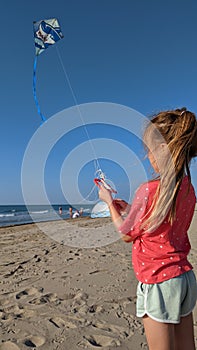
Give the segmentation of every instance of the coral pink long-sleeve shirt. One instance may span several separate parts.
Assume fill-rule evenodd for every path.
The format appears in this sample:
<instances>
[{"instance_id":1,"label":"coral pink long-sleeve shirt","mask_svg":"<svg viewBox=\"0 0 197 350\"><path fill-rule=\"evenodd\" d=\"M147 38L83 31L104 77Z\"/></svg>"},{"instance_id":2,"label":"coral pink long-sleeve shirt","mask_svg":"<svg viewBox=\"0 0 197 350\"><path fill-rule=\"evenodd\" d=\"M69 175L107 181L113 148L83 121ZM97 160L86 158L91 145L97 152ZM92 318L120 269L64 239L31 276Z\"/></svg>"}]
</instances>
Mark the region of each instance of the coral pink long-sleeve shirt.
<instances>
[{"instance_id":1,"label":"coral pink long-sleeve shirt","mask_svg":"<svg viewBox=\"0 0 197 350\"><path fill-rule=\"evenodd\" d=\"M119 230L123 234L129 235L133 239L132 256L132 262L136 278L141 282L150 284L162 282L169 279L180 275L193 268L187 258L189 252L191 248L187 233L193 216L196 202L196 198L193 186L190 183L189 192L188 191L189 180L186 175L183 180L177 197L176 212L176 217L172 225L166 220L152 233L146 233L140 227L143 217L148 211L150 207L158 185L160 180L151 181L141 185L136 192L130 211Z\"/></svg>"}]
</instances>

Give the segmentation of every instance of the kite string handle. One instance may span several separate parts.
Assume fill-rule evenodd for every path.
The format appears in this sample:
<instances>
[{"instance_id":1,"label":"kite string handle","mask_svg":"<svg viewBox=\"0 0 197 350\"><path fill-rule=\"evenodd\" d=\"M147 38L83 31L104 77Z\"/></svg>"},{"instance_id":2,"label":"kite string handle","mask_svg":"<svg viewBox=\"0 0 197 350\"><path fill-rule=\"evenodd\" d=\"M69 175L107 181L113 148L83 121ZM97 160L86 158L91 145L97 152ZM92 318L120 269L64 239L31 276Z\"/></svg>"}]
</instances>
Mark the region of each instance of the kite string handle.
<instances>
[{"instance_id":1,"label":"kite string handle","mask_svg":"<svg viewBox=\"0 0 197 350\"><path fill-rule=\"evenodd\" d=\"M95 177L94 182L96 185L97 186L100 188L102 185L108 190L112 193L117 193L117 191L110 186L105 180L97 178L96 179Z\"/></svg>"}]
</instances>

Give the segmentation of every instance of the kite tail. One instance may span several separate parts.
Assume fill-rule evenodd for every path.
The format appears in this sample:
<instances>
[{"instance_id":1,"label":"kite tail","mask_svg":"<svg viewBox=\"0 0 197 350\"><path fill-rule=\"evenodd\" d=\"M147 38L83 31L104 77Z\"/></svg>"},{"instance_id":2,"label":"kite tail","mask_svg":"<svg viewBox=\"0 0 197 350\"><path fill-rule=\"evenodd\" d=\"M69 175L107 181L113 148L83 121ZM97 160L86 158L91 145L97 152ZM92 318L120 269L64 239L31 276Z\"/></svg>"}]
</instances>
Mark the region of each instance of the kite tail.
<instances>
[{"instance_id":1,"label":"kite tail","mask_svg":"<svg viewBox=\"0 0 197 350\"><path fill-rule=\"evenodd\" d=\"M38 101L36 93L36 76L37 60L37 56L35 56L34 64L33 79L33 92L34 98L37 108L39 114L42 120L42 122L45 122L46 120L45 116L41 113L40 107Z\"/></svg>"}]
</instances>

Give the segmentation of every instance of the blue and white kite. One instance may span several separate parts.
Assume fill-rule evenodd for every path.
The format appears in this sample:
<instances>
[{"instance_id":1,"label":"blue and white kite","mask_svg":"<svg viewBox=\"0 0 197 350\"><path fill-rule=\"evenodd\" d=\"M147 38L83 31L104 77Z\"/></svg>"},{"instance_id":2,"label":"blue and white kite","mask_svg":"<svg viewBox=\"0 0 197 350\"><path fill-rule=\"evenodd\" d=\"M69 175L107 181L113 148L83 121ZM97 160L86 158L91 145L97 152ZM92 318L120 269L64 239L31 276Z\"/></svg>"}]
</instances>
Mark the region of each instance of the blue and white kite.
<instances>
[{"instance_id":1,"label":"blue and white kite","mask_svg":"<svg viewBox=\"0 0 197 350\"><path fill-rule=\"evenodd\" d=\"M37 108L39 114L43 122L47 120L41 112L36 93L36 77L37 59L38 55L48 48L50 46L54 44L58 41L63 38L63 34L62 34L60 26L57 19L55 18L51 18L53 19L41 20L33 23L34 35L36 54L34 62L33 83L33 90L34 98Z\"/></svg>"}]
</instances>

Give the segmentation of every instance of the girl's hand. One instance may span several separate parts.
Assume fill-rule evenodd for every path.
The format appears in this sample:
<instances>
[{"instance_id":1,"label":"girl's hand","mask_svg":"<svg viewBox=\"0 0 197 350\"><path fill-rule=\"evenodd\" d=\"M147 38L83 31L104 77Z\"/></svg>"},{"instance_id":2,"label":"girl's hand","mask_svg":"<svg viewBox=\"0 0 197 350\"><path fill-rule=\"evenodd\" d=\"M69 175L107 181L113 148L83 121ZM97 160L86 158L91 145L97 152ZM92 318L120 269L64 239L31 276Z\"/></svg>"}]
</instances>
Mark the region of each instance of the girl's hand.
<instances>
[{"instance_id":1,"label":"girl's hand","mask_svg":"<svg viewBox=\"0 0 197 350\"><path fill-rule=\"evenodd\" d=\"M99 198L103 201L109 206L110 206L113 200L112 196L111 191L107 189L102 185L100 185L99 190Z\"/></svg>"},{"instance_id":2,"label":"girl's hand","mask_svg":"<svg viewBox=\"0 0 197 350\"><path fill-rule=\"evenodd\" d=\"M114 199L113 202L114 206L115 206L117 211L121 214L123 215L124 214L128 214L128 213L130 209L130 205L125 201L121 199Z\"/></svg>"},{"instance_id":3,"label":"girl's hand","mask_svg":"<svg viewBox=\"0 0 197 350\"><path fill-rule=\"evenodd\" d=\"M113 200L112 194L111 191L105 188L104 185L100 185L99 188L99 198L105 202L108 206L110 211L111 217L114 224L118 231L123 222L123 219L121 215L119 210L120 208L124 207L123 208L127 207L127 203L121 200ZM116 203L119 203L119 209L118 209L117 210ZM130 237L128 239L126 236L125 240L128 241L129 241Z\"/></svg>"}]
</instances>

